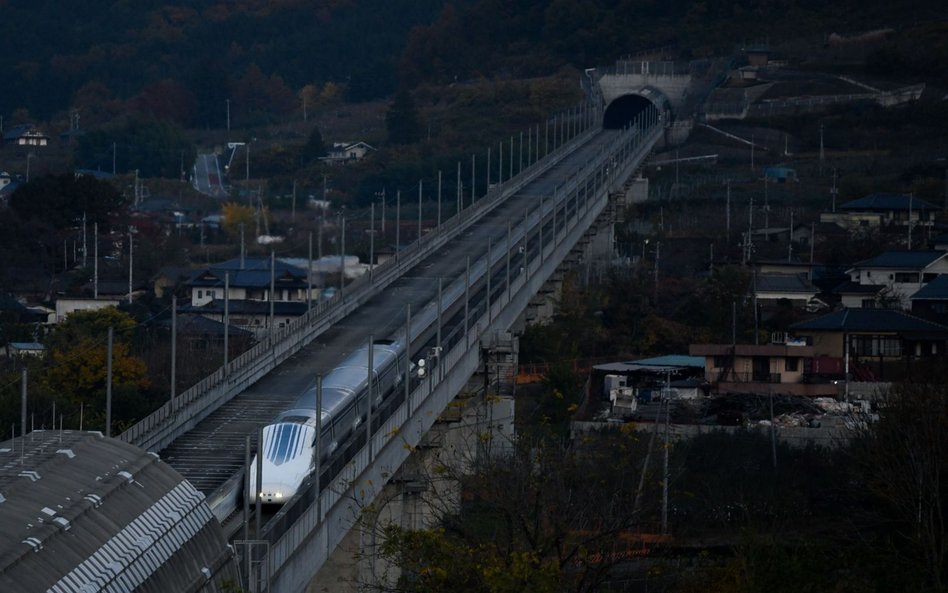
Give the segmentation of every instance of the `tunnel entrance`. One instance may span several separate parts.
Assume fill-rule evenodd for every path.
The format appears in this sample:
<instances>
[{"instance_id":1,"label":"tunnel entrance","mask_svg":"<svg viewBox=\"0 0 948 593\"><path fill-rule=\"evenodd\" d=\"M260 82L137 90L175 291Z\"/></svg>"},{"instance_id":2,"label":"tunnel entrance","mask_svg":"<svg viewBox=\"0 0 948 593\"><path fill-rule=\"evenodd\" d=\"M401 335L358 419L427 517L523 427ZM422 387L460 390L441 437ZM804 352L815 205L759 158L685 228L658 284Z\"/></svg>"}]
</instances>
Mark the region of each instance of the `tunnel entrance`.
<instances>
[{"instance_id":1,"label":"tunnel entrance","mask_svg":"<svg viewBox=\"0 0 948 593\"><path fill-rule=\"evenodd\" d=\"M635 117L650 107L654 107L653 102L643 96L630 94L622 96L617 98L608 105L603 116L603 128L608 129L620 129L626 126L635 119Z\"/></svg>"}]
</instances>

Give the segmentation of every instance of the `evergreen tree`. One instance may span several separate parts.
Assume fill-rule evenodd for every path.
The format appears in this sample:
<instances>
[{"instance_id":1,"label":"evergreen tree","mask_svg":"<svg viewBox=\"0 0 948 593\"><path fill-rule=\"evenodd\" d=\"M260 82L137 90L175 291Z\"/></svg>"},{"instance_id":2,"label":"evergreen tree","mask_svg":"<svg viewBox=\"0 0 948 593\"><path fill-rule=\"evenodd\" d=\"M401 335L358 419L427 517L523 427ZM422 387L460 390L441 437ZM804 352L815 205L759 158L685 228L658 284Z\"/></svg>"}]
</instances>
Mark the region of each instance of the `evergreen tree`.
<instances>
[{"instance_id":1,"label":"evergreen tree","mask_svg":"<svg viewBox=\"0 0 948 593\"><path fill-rule=\"evenodd\" d=\"M421 138L420 127L417 110L411 95L406 91L401 91L395 97L386 114L386 123L388 135L388 139L391 144L402 145L415 143Z\"/></svg>"},{"instance_id":2,"label":"evergreen tree","mask_svg":"<svg viewBox=\"0 0 948 593\"><path fill-rule=\"evenodd\" d=\"M303 148L301 157L304 163L310 163L325 155L326 149L320 129L315 126L309 135L306 143Z\"/></svg>"}]
</instances>

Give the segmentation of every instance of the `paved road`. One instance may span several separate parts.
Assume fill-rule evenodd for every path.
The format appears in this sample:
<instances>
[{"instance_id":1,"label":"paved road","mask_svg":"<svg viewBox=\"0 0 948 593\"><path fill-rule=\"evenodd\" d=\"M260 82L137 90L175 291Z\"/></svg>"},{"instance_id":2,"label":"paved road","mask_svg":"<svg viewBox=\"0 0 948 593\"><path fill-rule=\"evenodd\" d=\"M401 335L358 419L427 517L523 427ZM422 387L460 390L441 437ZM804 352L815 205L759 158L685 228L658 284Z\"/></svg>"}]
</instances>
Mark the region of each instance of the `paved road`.
<instances>
[{"instance_id":1,"label":"paved road","mask_svg":"<svg viewBox=\"0 0 948 593\"><path fill-rule=\"evenodd\" d=\"M194 169L193 185L197 191L203 194L215 197L227 198L227 193L224 188L223 177L220 170L219 160L217 154L199 154L196 159Z\"/></svg>"}]
</instances>

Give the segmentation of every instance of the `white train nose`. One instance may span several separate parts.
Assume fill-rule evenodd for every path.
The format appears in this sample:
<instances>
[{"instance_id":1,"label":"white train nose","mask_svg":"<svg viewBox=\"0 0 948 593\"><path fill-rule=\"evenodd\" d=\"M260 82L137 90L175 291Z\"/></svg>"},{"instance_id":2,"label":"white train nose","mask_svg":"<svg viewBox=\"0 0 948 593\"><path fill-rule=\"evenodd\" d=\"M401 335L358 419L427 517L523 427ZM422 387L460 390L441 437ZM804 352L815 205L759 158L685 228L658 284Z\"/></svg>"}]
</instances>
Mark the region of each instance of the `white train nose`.
<instances>
[{"instance_id":1,"label":"white train nose","mask_svg":"<svg viewBox=\"0 0 948 593\"><path fill-rule=\"evenodd\" d=\"M275 483L264 483L260 491L260 497L261 503L268 504L283 504L290 495L290 490L285 484ZM251 502L256 503L256 497L252 495Z\"/></svg>"}]
</instances>

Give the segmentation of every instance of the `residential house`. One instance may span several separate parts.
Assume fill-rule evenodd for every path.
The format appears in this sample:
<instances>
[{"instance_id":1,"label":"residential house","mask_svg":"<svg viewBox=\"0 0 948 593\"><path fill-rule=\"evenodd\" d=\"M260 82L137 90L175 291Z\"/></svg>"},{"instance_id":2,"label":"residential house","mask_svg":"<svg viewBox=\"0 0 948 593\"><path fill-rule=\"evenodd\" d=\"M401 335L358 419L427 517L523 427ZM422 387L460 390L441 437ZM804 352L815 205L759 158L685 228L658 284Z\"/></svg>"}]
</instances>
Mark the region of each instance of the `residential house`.
<instances>
[{"instance_id":1,"label":"residential house","mask_svg":"<svg viewBox=\"0 0 948 593\"><path fill-rule=\"evenodd\" d=\"M928 283L910 297L912 314L940 323L948 324L948 275L940 275Z\"/></svg>"},{"instance_id":2,"label":"residential house","mask_svg":"<svg viewBox=\"0 0 948 593\"><path fill-rule=\"evenodd\" d=\"M28 306L24 304L12 295L8 294L0 294L0 315L7 321L26 324L31 323L35 324L42 323L47 323L51 321L49 315L50 310L40 306Z\"/></svg>"},{"instance_id":3,"label":"residential house","mask_svg":"<svg viewBox=\"0 0 948 593\"><path fill-rule=\"evenodd\" d=\"M847 296L847 305L855 306L859 291L852 285L878 287L878 290L865 289L859 307L878 306L882 307L893 306L904 309L910 308L910 297L926 284L942 274L948 274L948 252L929 250L917 251L890 251L869 259L857 263L847 271L849 282L839 288L838 294ZM869 302L870 298L875 300L874 305Z\"/></svg>"},{"instance_id":4,"label":"residential house","mask_svg":"<svg viewBox=\"0 0 948 593\"><path fill-rule=\"evenodd\" d=\"M814 301L818 292L808 278L806 273L794 274L782 274L769 273L765 274L755 274L752 287L756 300L763 305L773 305L782 300L788 300L794 307L805 308Z\"/></svg>"},{"instance_id":5,"label":"residential house","mask_svg":"<svg viewBox=\"0 0 948 593\"><path fill-rule=\"evenodd\" d=\"M69 314L80 311L89 311L100 310L109 307L117 307L123 300L116 298L98 298L63 297L56 300L55 306L56 314L55 318L57 323L63 321Z\"/></svg>"},{"instance_id":6,"label":"residential house","mask_svg":"<svg viewBox=\"0 0 948 593\"><path fill-rule=\"evenodd\" d=\"M883 308L892 304L889 292L884 285L862 284L848 280L834 287L833 293L840 298L840 304L846 308Z\"/></svg>"},{"instance_id":7,"label":"residential house","mask_svg":"<svg viewBox=\"0 0 948 593\"><path fill-rule=\"evenodd\" d=\"M240 259L229 260L194 272L184 286L188 293L189 304L178 310L183 313L197 315L223 322L225 305L232 325L248 328L259 335L264 334L273 328L286 326L295 318L305 314L309 307L307 302L309 285L305 270L276 259L271 272L270 257L247 257L242 263Z\"/></svg>"},{"instance_id":8,"label":"residential house","mask_svg":"<svg viewBox=\"0 0 948 593\"><path fill-rule=\"evenodd\" d=\"M932 226L935 213L939 208L910 194L877 193L841 204L835 212L821 213L819 221L833 223L852 231L863 229L876 229L893 226Z\"/></svg>"},{"instance_id":9,"label":"residential house","mask_svg":"<svg viewBox=\"0 0 948 593\"><path fill-rule=\"evenodd\" d=\"M810 320L791 325L790 329L794 336L805 339L816 356L843 358L849 357L850 367L863 365L872 369L873 376L880 380L900 380L911 372L914 361L924 358L944 358L948 344L948 327L904 312L891 309L851 309L847 308Z\"/></svg>"},{"instance_id":10,"label":"residential house","mask_svg":"<svg viewBox=\"0 0 948 593\"><path fill-rule=\"evenodd\" d=\"M836 385L830 381L819 381L812 373L812 362L815 357L815 349L802 342L791 340L784 340L780 343L754 345L744 344L692 344L689 348L690 355L703 357L705 362L705 379L716 393L755 394L781 394L805 396L835 396L838 392Z\"/></svg>"},{"instance_id":11,"label":"residential house","mask_svg":"<svg viewBox=\"0 0 948 593\"><path fill-rule=\"evenodd\" d=\"M46 354L46 349L43 344L36 342L10 342L0 350L9 358L22 358L28 356L42 358Z\"/></svg>"},{"instance_id":12,"label":"residential house","mask_svg":"<svg viewBox=\"0 0 948 593\"><path fill-rule=\"evenodd\" d=\"M343 162L363 159L370 151L375 151L376 149L364 142L361 141L352 143L347 142L341 143L335 143L329 148L327 156L322 159L331 162Z\"/></svg>"},{"instance_id":13,"label":"residential house","mask_svg":"<svg viewBox=\"0 0 948 593\"><path fill-rule=\"evenodd\" d=\"M3 192L5 188L11 184L13 180L10 174L4 171L0 171L0 192Z\"/></svg>"},{"instance_id":14,"label":"residential house","mask_svg":"<svg viewBox=\"0 0 948 593\"><path fill-rule=\"evenodd\" d=\"M29 146L47 146L49 141L49 137L42 133L32 124L23 124L14 127L6 131L3 136L3 143L6 145Z\"/></svg>"},{"instance_id":15,"label":"residential house","mask_svg":"<svg viewBox=\"0 0 948 593\"><path fill-rule=\"evenodd\" d=\"M811 248L811 245L819 245L824 243L835 244L849 239L850 235L847 230L835 223L831 222L812 222L795 224L791 234L791 238L794 243Z\"/></svg>"}]
</instances>

